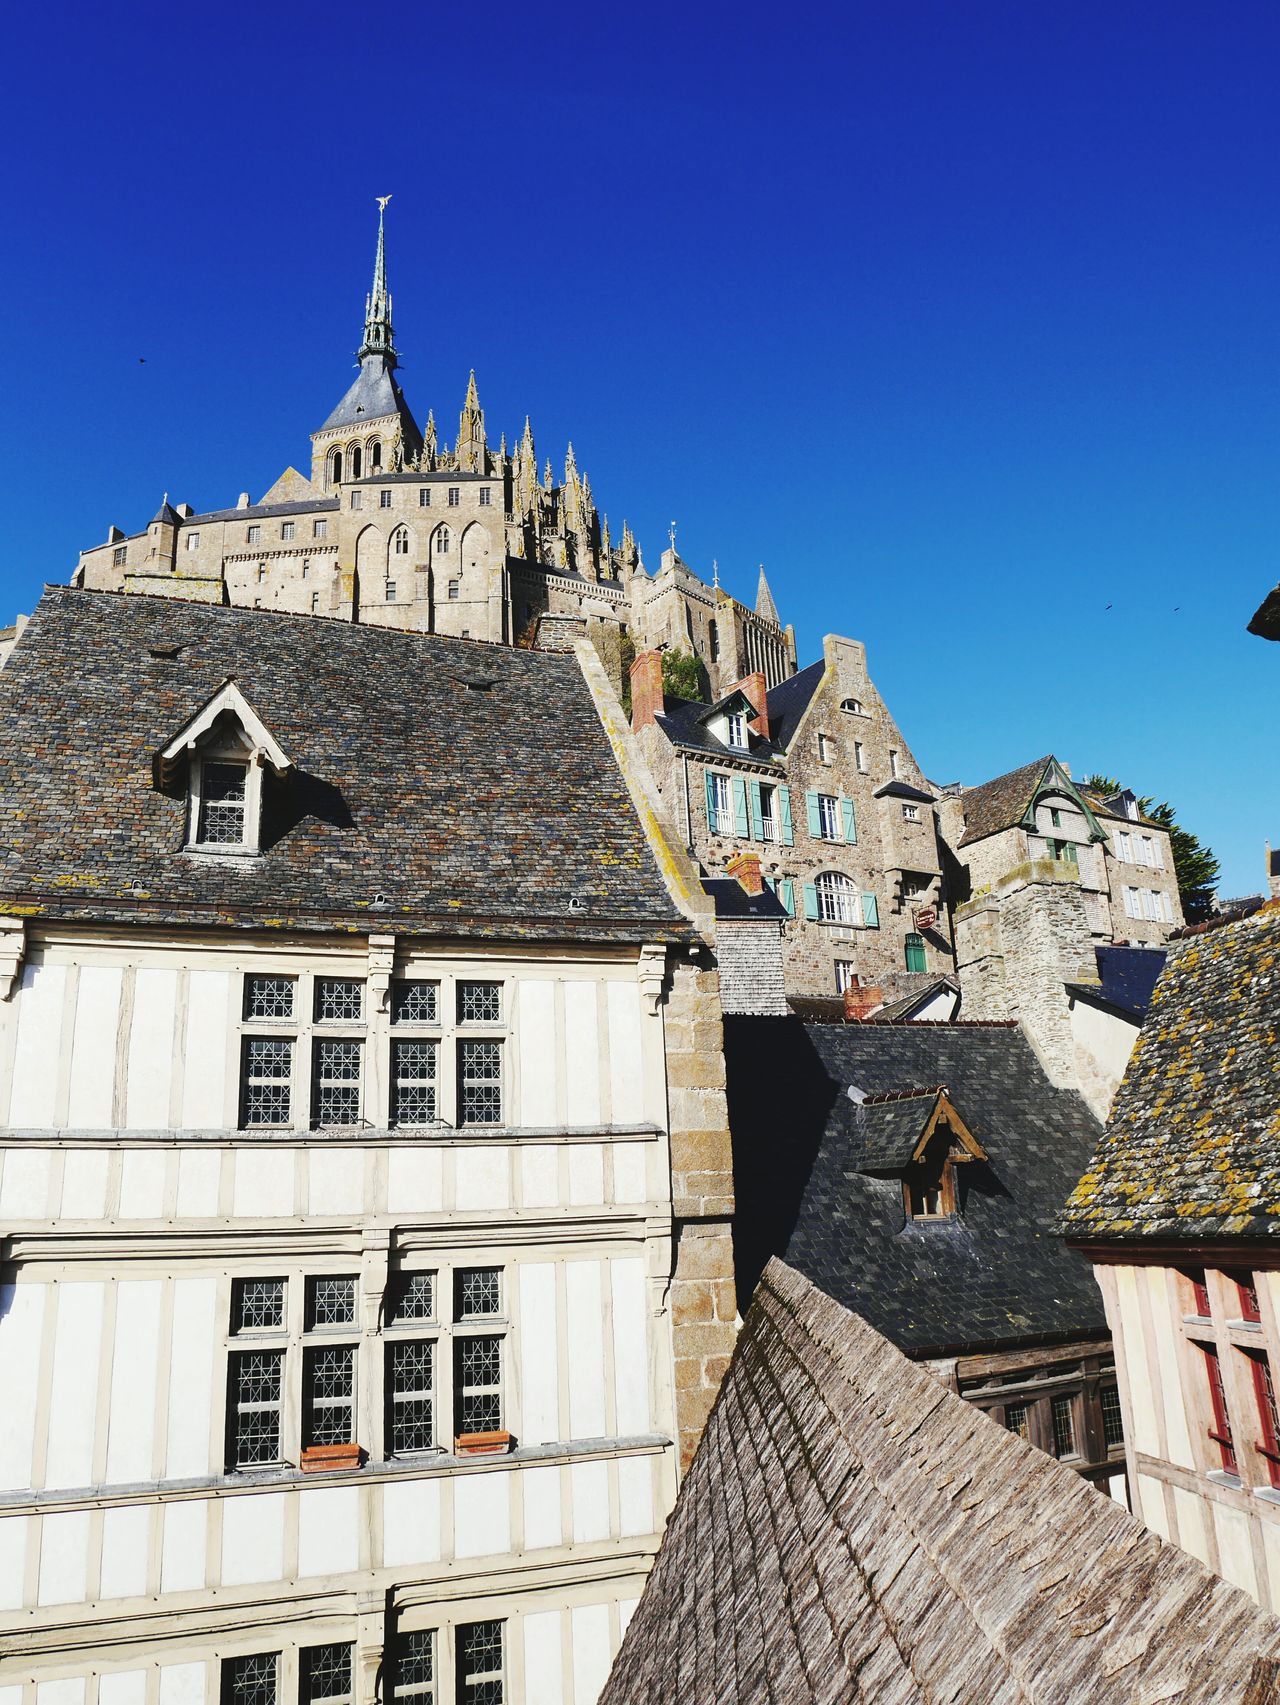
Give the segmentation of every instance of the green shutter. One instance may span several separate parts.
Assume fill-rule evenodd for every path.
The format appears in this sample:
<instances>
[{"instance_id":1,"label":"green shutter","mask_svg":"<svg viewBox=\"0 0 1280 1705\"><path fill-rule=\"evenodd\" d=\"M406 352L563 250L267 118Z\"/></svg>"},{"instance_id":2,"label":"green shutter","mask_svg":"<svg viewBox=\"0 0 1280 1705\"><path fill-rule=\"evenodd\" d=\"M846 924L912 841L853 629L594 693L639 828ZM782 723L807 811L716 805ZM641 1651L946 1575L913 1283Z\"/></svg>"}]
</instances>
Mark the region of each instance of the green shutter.
<instances>
[{"instance_id":1,"label":"green shutter","mask_svg":"<svg viewBox=\"0 0 1280 1705\"><path fill-rule=\"evenodd\" d=\"M732 793L734 816L734 831L737 837L745 839L748 835L748 816L746 786L744 779L736 775L732 780Z\"/></svg>"},{"instance_id":2,"label":"green shutter","mask_svg":"<svg viewBox=\"0 0 1280 1705\"><path fill-rule=\"evenodd\" d=\"M841 807L845 842L852 845L857 843L856 822L853 802L848 799L841 799Z\"/></svg>"},{"instance_id":3,"label":"green shutter","mask_svg":"<svg viewBox=\"0 0 1280 1705\"><path fill-rule=\"evenodd\" d=\"M756 779L748 782L748 794L750 813L751 835L754 840L763 840L763 816L761 794L761 784Z\"/></svg>"},{"instance_id":4,"label":"green shutter","mask_svg":"<svg viewBox=\"0 0 1280 1705\"><path fill-rule=\"evenodd\" d=\"M790 791L787 786L779 786L777 792L783 845L794 846L794 835Z\"/></svg>"},{"instance_id":5,"label":"green shutter","mask_svg":"<svg viewBox=\"0 0 1280 1705\"><path fill-rule=\"evenodd\" d=\"M818 792L809 790L805 793L808 831L811 838L821 839L821 822Z\"/></svg>"},{"instance_id":6,"label":"green shutter","mask_svg":"<svg viewBox=\"0 0 1280 1705\"><path fill-rule=\"evenodd\" d=\"M709 832L715 833L717 828L715 814L715 799L713 773L709 770L704 770L704 775L707 823Z\"/></svg>"},{"instance_id":7,"label":"green shutter","mask_svg":"<svg viewBox=\"0 0 1280 1705\"><path fill-rule=\"evenodd\" d=\"M811 921L817 921L819 917L817 894L815 885L807 882L803 885L804 907L804 916Z\"/></svg>"},{"instance_id":8,"label":"green shutter","mask_svg":"<svg viewBox=\"0 0 1280 1705\"><path fill-rule=\"evenodd\" d=\"M784 880L779 885L779 896L786 912L790 917L795 918L795 907L794 884L791 880Z\"/></svg>"},{"instance_id":9,"label":"green shutter","mask_svg":"<svg viewBox=\"0 0 1280 1705\"><path fill-rule=\"evenodd\" d=\"M878 905L877 896L873 893L867 892L862 894L862 904L863 922L866 927L879 928Z\"/></svg>"}]
</instances>

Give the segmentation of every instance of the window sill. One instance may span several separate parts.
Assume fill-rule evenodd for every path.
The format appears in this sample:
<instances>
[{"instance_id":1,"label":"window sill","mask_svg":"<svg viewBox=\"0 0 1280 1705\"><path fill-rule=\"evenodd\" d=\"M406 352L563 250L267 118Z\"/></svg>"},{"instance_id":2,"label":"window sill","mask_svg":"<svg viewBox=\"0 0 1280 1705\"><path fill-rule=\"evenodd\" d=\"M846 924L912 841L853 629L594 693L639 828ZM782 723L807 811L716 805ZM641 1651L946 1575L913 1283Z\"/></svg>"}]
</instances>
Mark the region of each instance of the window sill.
<instances>
[{"instance_id":1,"label":"window sill","mask_svg":"<svg viewBox=\"0 0 1280 1705\"><path fill-rule=\"evenodd\" d=\"M1256 1498L1268 1503L1280 1506L1280 1489L1269 1486L1254 1486L1251 1494Z\"/></svg>"},{"instance_id":2,"label":"window sill","mask_svg":"<svg viewBox=\"0 0 1280 1705\"><path fill-rule=\"evenodd\" d=\"M1244 1490L1244 1484L1241 1478L1226 1471L1218 1469L1208 1471L1205 1478L1213 1484L1236 1490Z\"/></svg>"},{"instance_id":3,"label":"window sill","mask_svg":"<svg viewBox=\"0 0 1280 1705\"><path fill-rule=\"evenodd\" d=\"M180 850L182 854L204 860L216 860L229 859L237 861L259 859L262 855L259 848L255 846L224 844L187 843Z\"/></svg>"}]
</instances>

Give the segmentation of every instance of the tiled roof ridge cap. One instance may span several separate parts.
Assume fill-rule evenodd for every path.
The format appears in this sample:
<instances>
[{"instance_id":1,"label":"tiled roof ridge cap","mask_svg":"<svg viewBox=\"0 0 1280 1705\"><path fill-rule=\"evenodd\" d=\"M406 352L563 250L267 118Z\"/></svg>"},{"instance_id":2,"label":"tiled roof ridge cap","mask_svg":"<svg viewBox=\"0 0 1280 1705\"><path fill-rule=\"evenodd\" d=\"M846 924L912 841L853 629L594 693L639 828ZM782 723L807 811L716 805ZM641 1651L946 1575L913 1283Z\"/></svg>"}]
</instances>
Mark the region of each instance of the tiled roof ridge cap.
<instances>
[{"instance_id":1,"label":"tiled roof ridge cap","mask_svg":"<svg viewBox=\"0 0 1280 1705\"><path fill-rule=\"evenodd\" d=\"M905 1018L883 1019L873 1016L859 1020L831 1017L815 1017L802 1019L807 1024L836 1028L864 1028L874 1027L919 1030L920 1022ZM944 1031L961 1029L1018 1030L1020 1025L1018 1020L954 1019L934 1022L929 1025L931 1030Z\"/></svg>"},{"instance_id":2,"label":"tiled roof ridge cap","mask_svg":"<svg viewBox=\"0 0 1280 1705\"><path fill-rule=\"evenodd\" d=\"M1280 907L1280 896L1262 901L1259 905L1238 907L1196 924L1183 926L1169 937L1169 942L1183 942L1211 932L1237 924L1251 921Z\"/></svg>"},{"instance_id":3,"label":"tiled roof ridge cap","mask_svg":"<svg viewBox=\"0 0 1280 1705\"><path fill-rule=\"evenodd\" d=\"M940 1094L950 1094L947 1084L906 1088L879 1092L863 1096L862 1106L867 1106L936 1096Z\"/></svg>"}]
</instances>

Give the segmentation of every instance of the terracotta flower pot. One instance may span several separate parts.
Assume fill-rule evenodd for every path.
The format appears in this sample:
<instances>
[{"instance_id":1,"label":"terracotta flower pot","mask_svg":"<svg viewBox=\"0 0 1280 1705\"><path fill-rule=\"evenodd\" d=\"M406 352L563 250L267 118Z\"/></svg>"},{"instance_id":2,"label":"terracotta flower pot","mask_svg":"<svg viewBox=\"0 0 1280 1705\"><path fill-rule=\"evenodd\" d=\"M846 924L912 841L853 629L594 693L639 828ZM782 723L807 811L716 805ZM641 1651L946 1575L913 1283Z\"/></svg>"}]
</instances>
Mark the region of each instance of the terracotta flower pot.
<instances>
[{"instance_id":1,"label":"terracotta flower pot","mask_svg":"<svg viewBox=\"0 0 1280 1705\"><path fill-rule=\"evenodd\" d=\"M300 1466L303 1472L322 1472L360 1468L364 1453L358 1443L352 1442L343 1444L309 1446L303 1449L300 1459Z\"/></svg>"},{"instance_id":2,"label":"terracotta flower pot","mask_svg":"<svg viewBox=\"0 0 1280 1705\"><path fill-rule=\"evenodd\" d=\"M503 1454L509 1451L514 1442L512 1434L504 1430L490 1430L492 1431L464 1432L455 1436L455 1455L476 1455Z\"/></svg>"}]
</instances>

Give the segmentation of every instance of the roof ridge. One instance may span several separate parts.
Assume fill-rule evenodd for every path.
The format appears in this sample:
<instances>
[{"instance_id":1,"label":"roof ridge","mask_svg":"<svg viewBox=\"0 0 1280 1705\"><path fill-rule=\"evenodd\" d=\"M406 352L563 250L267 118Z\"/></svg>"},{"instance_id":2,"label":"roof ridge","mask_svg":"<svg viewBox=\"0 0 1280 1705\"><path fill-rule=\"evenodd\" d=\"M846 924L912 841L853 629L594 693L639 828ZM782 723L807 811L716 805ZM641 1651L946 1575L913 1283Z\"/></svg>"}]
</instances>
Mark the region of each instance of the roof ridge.
<instances>
[{"instance_id":1,"label":"roof ridge","mask_svg":"<svg viewBox=\"0 0 1280 1705\"><path fill-rule=\"evenodd\" d=\"M923 1086L884 1091L868 1094L863 1097L861 1105L866 1106L909 1100L949 1093L948 1086L942 1083L930 1086Z\"/></svg>"}]
</instances>

